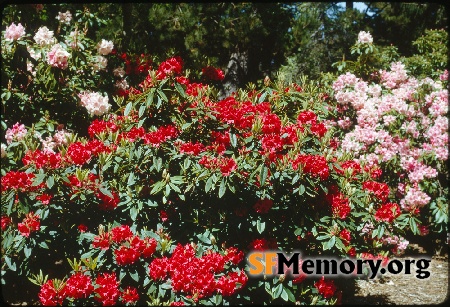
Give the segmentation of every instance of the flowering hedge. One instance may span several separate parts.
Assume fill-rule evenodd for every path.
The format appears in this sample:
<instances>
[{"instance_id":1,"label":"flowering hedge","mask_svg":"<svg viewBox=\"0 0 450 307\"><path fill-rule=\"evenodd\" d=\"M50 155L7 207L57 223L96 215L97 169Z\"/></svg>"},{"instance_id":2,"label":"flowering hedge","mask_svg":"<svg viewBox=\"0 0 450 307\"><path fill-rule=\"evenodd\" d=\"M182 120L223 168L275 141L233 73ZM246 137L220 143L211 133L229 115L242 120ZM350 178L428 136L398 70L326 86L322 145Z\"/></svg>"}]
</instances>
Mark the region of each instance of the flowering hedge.
<instances>
[{"instance_id":1,"label":"flowering hedge","mask_svg":"<svg viewBox=\"0 0 450 307\"><path fill-rule=\"evenodd\" d=\"M140 304L253 304L296 302L315 304L333 304L341 301L342 280L326 278L306 278L306 274L256 278L248 276L245 255L256 250L302 251L302 257L332 256L371 259L401 254L409 244L403 236L410 226L413 231L422 217L416 210L418 189L423 189L438 201L443 198L435 175L445 172L441 147L447 141L435 133L445 128L441 119L447 112L443 105L444 88L431 80L418 81L408 77L400 64L394 64L391 71L382 72L378 84L369 84L351 74L343 74L333 83L334 95L319 90L314 81L286 85L266 79L262 88L251 87L219 100L217 90L209 84L223 80L223 71L206 66L201 73L202 81L190 79L180 57L172 57L156 66L147 55L136 56L114 52L112 42L101 40L94 55L88 50L67 49L60 41L57 45L47 30L40 28L34 42L52 41L35 47L47 57L36 66L50 71L45 76L70 72L76 81L77 62L71 60L88 53L102 69L105 55L113 53L117 65L109 79L115 84L113 103L89 86L69 90L63 95L81 103L76 112L86 112L87 129L65 130L58 122L44 116L32 126L9 122L5 134L6 145L2 144L1 215L2 241L2 284L11 288L11 281L36 284L35 295L43 305ZM396 141L394 134L415 136L413 127L400 127L402 115L421 120L418 131L432 144L421 151ZM5 59L24 41L24 30L14 23L5 30ZM401 98L416 106L426 100L434 110L425 115L410 107ZM407 159L431 154L432 165ZM352 133L341 135L354 124L345 119L355 114L356 125ZM35 96L46 87L33 78ZM376 143L374 137L384 137L394 149ZM371 44L370 34L362 33L359 44ZM400 164L389 164L394 155L400 155ZM342 113L343 118L335 124L335 112ZM38 100L34 111L39 112L43 102ZM411 93L417 88L420 92L416 100ZM338 110L333 109L334 97L340 105ZM369 135L360 132L371 126ZM445 224L434 214L437 224ZM66 12L59 20L68 20ZM401 181L405 189L396 189Z\"/></svg>"}]
</instances>

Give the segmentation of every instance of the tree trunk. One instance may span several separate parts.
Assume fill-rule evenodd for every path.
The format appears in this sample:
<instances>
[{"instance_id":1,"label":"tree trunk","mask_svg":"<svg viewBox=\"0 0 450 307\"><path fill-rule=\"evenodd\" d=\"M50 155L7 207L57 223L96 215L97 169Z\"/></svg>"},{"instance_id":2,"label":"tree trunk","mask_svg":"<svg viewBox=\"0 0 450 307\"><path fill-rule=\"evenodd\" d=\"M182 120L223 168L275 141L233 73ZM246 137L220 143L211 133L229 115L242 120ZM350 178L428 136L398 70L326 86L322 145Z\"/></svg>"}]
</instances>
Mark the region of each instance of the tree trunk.
<instances>
[{"instance_id":1,"label":"tree trunk","mask_svg":"<svg viewBox=\"0 0 450 307\"><path fill-rule=\"evenodd\" d=\"M236 52L231 54L230 59L225 72L225 78L219 95L219 99L223 99L229 96L234 92L236 92L238 88L242 86L245 81L248 70L248 52Z\"/></svg>"},{"instance_id":2,"label":"tree trunk","mask_svg":"<svg viewBox=\"0 0 450 307\"><path fill-rule=\"evenodd\" d=\"M346 10L352 10L353 8L353 2L351 1L347 1L345 2L346 4Z\"/></svg>"},{"instance_id":3,"label":"tree trunk","mask_svg":"<svg viewBox=\"0 0 450 307\"><path fill-rule=\"evenodd\" d=\"M131 35L131 31L132 11L132 3L126 2L122 4L122 8L123 28L123 41L122 46L124 47L128 45L130 41Z\"/></svg>"}]
</instances>

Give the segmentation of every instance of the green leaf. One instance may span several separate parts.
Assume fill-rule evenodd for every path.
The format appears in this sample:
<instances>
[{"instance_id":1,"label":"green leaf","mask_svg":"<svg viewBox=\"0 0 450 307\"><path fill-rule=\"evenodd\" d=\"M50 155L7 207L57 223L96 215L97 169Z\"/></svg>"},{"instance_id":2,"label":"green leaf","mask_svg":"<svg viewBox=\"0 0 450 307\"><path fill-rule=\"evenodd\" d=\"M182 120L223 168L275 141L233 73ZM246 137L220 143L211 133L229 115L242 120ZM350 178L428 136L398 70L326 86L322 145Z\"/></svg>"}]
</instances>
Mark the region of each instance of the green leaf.
<instances>
[{"instance_id":1,"label":"green leaf","mask_svg":"<svg viewBox=\"0 0 450 307\"><path fill-rule=\"evenodd\" d=\"M130 210L130 216L133 221L135 221L138 213L140 211L135 207L131 207Z\"/></svg>"},{"instance_id":2,"label":"green leaf","mask_svg":"<svg viewBox=\"0 0 450 307\"><path fill-rule=\"evenodd\" d=\"M129 272L129 274L133 280L136 280L134 281L139 282L139 275L137 271L133 271L135 272Z\"/></svg>"},{"instance_id":3,"label":"green leaf","mask_svg":"<svg viewBox=\"0 0 450 307\"><path fill-rule=\"evenodd\" d=\"M4 258L6 263L10 270L15 271L16 271L17 267L16 269L16 264L11 262L11 260L8 256L4 256L6 257Z\"/></svg>"},{"instance_id":4,"label":"green leaf","mask_svg":"<svg viewBox=\"0 0 450 307\"><path fill-rule=\"evenodd\" d=\"M146 109L146 105L141 105L140 109L139 107L139 111L138 115L139 113L139 118L141 118L144 113Z\"/></svg>"},{"instance_id":5,"label":"green leaf","mask_svg":"<svg viewBox=\"0 0 450 307\"><path fill-rule=\"evenodd\" d=\"M53 187L54 183L54 178L55 177L51 176L49 177L48 177L46 182L49 189L51 189Z\"/></svg>"},{"instance_id":6,"label":"green leaf","mask_svg":"<svg viewBox=\"0 0 450 307\"><path fill-rule=\"evenodd\" d=\"M279 283L276 287L272 289L272 295L273 299L275 299L279 297L280 297L281 294L283 290L283 284Z\"/></svg>"},{"instance_id":7,"label":"green leaf","mask_svg":"<svg viewBox=\"0 0 450 307\"><path fill-rule=\"evenodd\" d=\"M102 194L106 195L111 198L114 198L111 192L108 190L102 187L99 188L99 189L101 193L104 193Z\"/></svg>"},{"instance_id":8,"label":"green leaf","mask_svg":"<svg viewBox=\"0 0 450 307\"><path fill-rule=\"evenodd\" d=\"M168 102L168 99L164 92L162 90L158 89L157 91L161 98L166 102Z\"/></svg>"},{"instance_id":9,"label":"green leaf","mask_svg":"<svg viewBox=\"0 0 450 307\"><path fill-rule=\"evenodd\" d=\"M237 145L237 139L236 134L232 133L229 133L230 138L230 142L233 147L236 147Z\"/></svg>"},{"instance_id":10,"label":"green leaf","mask_svg":"<svg viewBox=\"0 0 450 307\"><path fill-rule=\"evenodd\" d=\"M281 294L281 298L285 301L288 301L288 294L284 288L283 289L283 290Z\"/></svg>"},{"instance_id":11,"label":"green leaf","mask_svg":"<svg viewBox=\"0 0 450 307\"><path fill-rule=\"evenodd\" d=\"M300 184L299 189L299 195L300 195L304 194L305 190L305 186L302 184Z\"/></svg>"},{"instance_id":12,"label":"green leaf","mask_svg":"<svg viewBox=\"0 0 450 307\"><path fill-rule=\"evenodd\" d=\"M225 178L222 178L222 179L219 189L219 198L223 198L221 197L225 194L226 188L226 184L225 180L226 182Z\"/></svg>"},{"instance_id":13,"label":"green leaf","mask_svg":"<svg viewBox=\"0 0 450 307\"><path fill-rule=\"evenodd\" d=\"M209 177L205 185L205 192L208 193L212 186L212 181L213 181L212 179L214 178L210 177Z\"/></svg>"},{"instance_id":14,"label":"green leaf","mask_svg":"<svg viewBox=\"0 0 450 307\"><path fill-rule=\"evenodd\" d=\"M257 225L257 230L260 234L264 231L265 227L265 222L261 222L260 220L257 220L256 227Z\"/></svg>"},{"instance_id":15,"label":"green leaf","mask_svg":"<svg viewBox=\"0 0 450 307\"><path fill-rule=\"evenodd\" d=\"M263 186L265 184L268 173L268 168L264 165L263 164L260 170L260 185Z\"/></svg>"},{"instance_id":16,"label":"green leaf","mask_svg":"<svg viewBox=\"0 0 450 307\"><path fill-rule=\"evenodd\" d=\"M128 116L131 110L132 106L132 102L129 102L126 107L124 112L124 116Z\"/></svg>"},{"instance_id":17,"label":"green leaf","mask_svg":"<svg viewBox=\"0 0 450 307\"><path fill-rule=\"evenodd\" d=\"M134 184L135 182L135 178L134 173L130 173L128 178L127 185L130 186Z\"/></svg>"}]
</instances>

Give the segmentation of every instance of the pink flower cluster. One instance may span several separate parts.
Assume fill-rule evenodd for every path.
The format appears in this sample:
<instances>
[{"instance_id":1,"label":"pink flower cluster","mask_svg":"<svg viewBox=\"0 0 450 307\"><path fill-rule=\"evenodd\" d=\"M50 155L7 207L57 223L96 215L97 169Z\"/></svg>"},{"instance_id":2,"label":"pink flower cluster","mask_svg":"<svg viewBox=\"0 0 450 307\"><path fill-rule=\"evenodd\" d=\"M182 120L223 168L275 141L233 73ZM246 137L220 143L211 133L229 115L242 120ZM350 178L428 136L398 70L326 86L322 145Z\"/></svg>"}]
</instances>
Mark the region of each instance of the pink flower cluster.
<instances>
[{"instance_id":1,"label":"pink flower cluster","mask_svg":"<svg viewBox=\"0 0 450 307\"><path fill-rule=\"evenodd\" d=\"M68 60L70 56L70 52L69 54L60 44L55 44L47 54L47 63L52 66L57 68L66 69L68 66Z\"/></svg>"},{"instance_id":2,"label":"pink flower cluster","mask_svg":"<svg viewBox=\"0 0 450 307\"><path fill-rule=\"evenodd\" d=\"M11 144L14 141L21 141L26 135L28 131L27 130L23 124L21 124L17 123L13 125L13 127L7 129L5 134L6 142L7 144Z\"/></svg>"},{"instance_id":3,"label":"pink flower cluster","mask_svg":"<svg viewBox=\"0 0 450 307\"><path fill-rule=\"evenodd\" d=\"M448 159L448 90L443 88L441 84L428 78L418 80L408 75L403 63L391 63L390 71L380 71L380 84L369 84L350 73L339 76L332 86L335 91L335 97L339 105L338 112L342 113L341 117L345 116L345 107L351 106L357 112L356 124L351 131L345 134L341 144L342 151L353 154L356 160L368 166L375 166L385 163L396 161L399 175L403 182L413 187L407 193L398 191L406 197L399 202L404 210L413 211L430 201L430 197L421 190L420 185L421 181L437 178L438 170L435 163L426 162L420 158L431 155L437 161L444 161ZM423 98L417 98L417 92L422 90L425 84L428 89Z\"/></svg>"},{"instance_id":4,"label":"pink flower cluster","mask_svg":"<svg viewBox=\"0 0 450 307\"><path fill-rule=\"evenodd\" d=\"M11 25L6 28L5 35L5 39L8 41L14 41L18 40L25 35L25 28L19 22L17 25L14 23L11 24Z\"/></svg>"}]
</instances>

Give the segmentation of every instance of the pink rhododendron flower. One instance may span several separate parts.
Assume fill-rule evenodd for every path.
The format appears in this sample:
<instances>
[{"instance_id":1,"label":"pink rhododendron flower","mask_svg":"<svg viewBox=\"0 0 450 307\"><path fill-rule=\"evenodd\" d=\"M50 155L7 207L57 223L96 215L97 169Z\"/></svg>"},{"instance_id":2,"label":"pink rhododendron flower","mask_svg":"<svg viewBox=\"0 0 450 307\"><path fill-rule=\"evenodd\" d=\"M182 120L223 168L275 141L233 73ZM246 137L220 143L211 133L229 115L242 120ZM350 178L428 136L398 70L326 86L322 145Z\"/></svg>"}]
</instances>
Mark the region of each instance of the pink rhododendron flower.
<instances>
[{"instance_id":1,"label":"pink rhododendron flower","mask_svg":"<svg viewBox=\"0 0 450 307\"><path fill-rule=\"evenodd\" d=\"M66 69L68 66L68 60L70 56L70 54L59 44L55 44L47 54L47 63L52 66L57 68Z\"/></svg>"},{"instance_id":2,"label":"pink rhododendron flower","mask_svg":"<svg viewBox=\"0 0 450 307\"><path fill-rule=\"evenodd\" d=\"M104 39L102 39L97 45L97 50L100 55L107 55L111 53L114 47L114 45L112 41L108 41Z\"/></svg>"},{"instance_id":3,"label":"pink rhododendron flower","mask_svg":"<svg viewBox=\"0 0 450 307\"><path fill-rule=\"evenodd\" d=\"M5 35L5 39L9 41L13 41L18 40L25 35L25 28L19 22L17 25L14 23L11 24L11 25L6 28Z\"/></svg>"}]
</instances>

